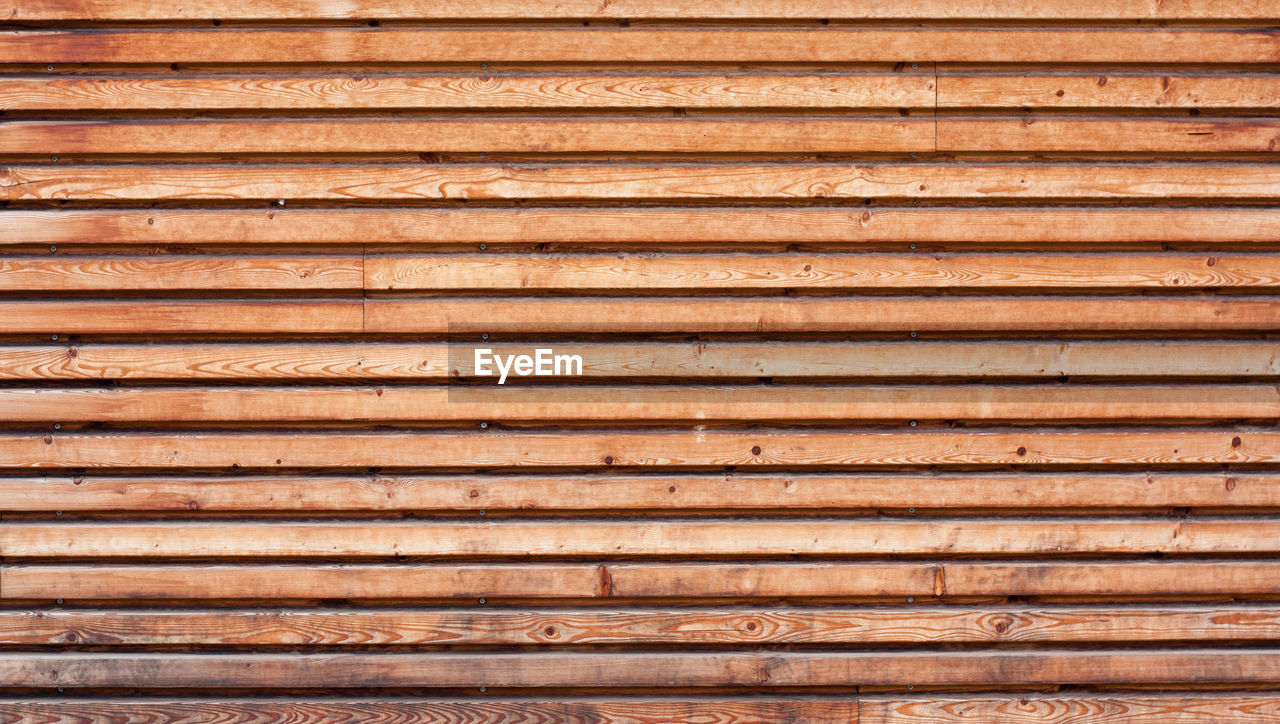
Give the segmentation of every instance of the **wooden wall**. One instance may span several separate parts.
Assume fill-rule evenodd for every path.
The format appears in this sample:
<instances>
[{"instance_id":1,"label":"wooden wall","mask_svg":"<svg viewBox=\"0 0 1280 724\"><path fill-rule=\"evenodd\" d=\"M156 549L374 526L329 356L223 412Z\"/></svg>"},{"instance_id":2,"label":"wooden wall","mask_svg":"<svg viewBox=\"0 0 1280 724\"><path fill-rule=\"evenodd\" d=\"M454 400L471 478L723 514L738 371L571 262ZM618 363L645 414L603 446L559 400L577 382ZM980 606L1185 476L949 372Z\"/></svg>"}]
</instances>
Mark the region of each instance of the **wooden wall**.
<instances>
[{"instance_id":1,"label":"wooden wall","mask_svg":"<svg viewBox=\"0 0 1280 724\"><path fill-rule=\"evenodd\" d=\"M0 14L0 722L868 722L1280 722L1280 301L1280 6L1273 0L289 0L9 0ZM584 376L480 385L469 366L475 346L582 354Z\"/></svg>"}]
</instances>

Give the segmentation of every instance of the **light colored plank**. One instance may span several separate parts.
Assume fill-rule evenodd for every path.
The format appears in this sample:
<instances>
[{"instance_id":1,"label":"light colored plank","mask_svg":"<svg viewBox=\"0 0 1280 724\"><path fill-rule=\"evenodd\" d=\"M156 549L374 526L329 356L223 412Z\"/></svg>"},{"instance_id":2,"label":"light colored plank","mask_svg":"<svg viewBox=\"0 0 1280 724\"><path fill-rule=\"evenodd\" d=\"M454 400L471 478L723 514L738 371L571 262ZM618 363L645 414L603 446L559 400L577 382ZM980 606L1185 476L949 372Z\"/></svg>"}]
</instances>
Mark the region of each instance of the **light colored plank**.
<instances>
[{"instance_id":1,"label":"light colored plank","mask_svg":"<svg viewBox=\"0 0 1280 724\"><path fill-rule=\"evenodd\" d=\"M1273 345L1263 342L1214 340L1161 340L1123 341L1073 340L1050 343L1031 341L916 340L902 342L829 342L741 343L727 342L555 343L556 353L582 356L584 377L797 378L815 377L894 378L927 377L1182 377L1280 376L1280 362ZM0 347L0 380L229 380L382 379L437 380L473 372L475 339L451 346L438 343L401 344L383 343L110 343L15 345ZM530 354L538 345L489 342L496 355Z\"/></svg>"},{"instance_id":2,"label":"light colored plank","mask_svg":"<svg viewBox=\"0 0 1280 724\"><path fill-rule=\"evenodd\" d=\"M960 163L866 164L798 163L598 164L565 162L488 164L464 163L405 165L391 162L384 164L109 164L10 165L0 172L0 198L11 200L278 199L362 200L367 199L666 199L800 198L1061 199L1280 199L1280 183L1271 164L1156 163L1090 164L1079 163L999 164Z\"/></svg>"},{"instance_id":3,"label":"light colored plank","mask_svg":"<svg viewBox=\"0 0 1280 724\"><path fill-rule=\"evenodd\" d=\"M737 72L715 74L683 73L490 73L484 71L471 73L396 75L362 73L353 76L259 75L241 77L91 76L59 77L0 77L0 109L101 110L146 109L290 109L565 108L931 108L935 106L934 76L908 73L763 73Z\"/></svg>"},{"instance_id":4,"label":"light colored plank","mask_svg":"<svg viewBox=\"0 0 1280 724\"><path fill-rule=\"evenodd\" d=\"M865 596L869 587L882 596L1068 596L1111 597L1120 596L1273 595L1280 591L1280 561L1251 559L1218 561L1140 560L1096 562L1082 561L1012 563L948 561L939 564L761 563L692 564L688 563L618 563L607 566L612 596L643 598L738 597L838 597ZM889 585L877 582L881 576L914 572L914 577Z\"/></svg>"},{"instance_id":5,"label":"light colored plank","mask_svg":"<svg viewBox=\"0 0 1280 724\"><path fill-rule=\"evenodd\" d=\"M130 468L421 467L578 467L633 466L663 468L698 466L895 465L1078 465L1267 464L1280 462L1280 433L1266 429L1219 430L1173 429L1122 431L1097 429L996 431L735 431L731 430L496 433L476 428L475 432L295 433L262 432L255 434L200 432L164 434L103 432L7 433L0 436L0 467L19 469L68 467L90 469Z\"/></svg>"},{"instance_id":6,"label":"light colored plank","mask_svg":"<svg viewBox=\"0 0 1280 724\"><path fill-rule=\"evenodd\" d=\"M304 63L453 62L457 63L532 62L796 62L815 63L892 61L1050 63L1203 63L1207 57L1219 63L1269 63L1280 59L1280 42L1268 28L1158 27L1025 28L1009 27L983 29L936 27L889 28L815 24L807 27L680 27L645 25L609 28L477 26L464 33L456 29L399 27L258 29L231 28L11 31L0 37L0 63Z\"/></svg>"},{"instance_id":7,"label":"light colored plank","mask_svg":"<svg viewBox=\"0 0 1280 724\"><path fill-rule=\"evenodd\" d=\"M541 609L533 611L434 609L289 609L269 611L250 609L106 609L0 609L0 643L19 646L78 645L126 646L347 645L442 645L759 644L763 643L834 644L1022 642L1026 643L1248 641L1280 638L1280 610L1273 605L963 607L912 607L838 607L710 609Z\"/></svg>"},{"instance_id":8,"label":"light colored plank","mask_svg":"<svg viewBox=\"0 0 1280 724\"><path fill-rule=\"evenodd\" d=\"M735 118L684 116L618 118L610 115L593 118L577 115L515 117L503 116L361 119L357 118L172 120L144 120L128 123L104 120L12 120L0 125L0 141L9 153L201 153L215 150L222 153L467 152L809 152L933 151L936 127L930 118L876 117L779 117L763 116Z\"/></svg>"},{"instance_id":9,"label":"light colored plank","mask_svg":"<svg viewBox=\"0 0 1280 724\"><path fill-rule=\"evenodd\" d=\"M941 724L976 721L1048 724L1161 724L1172 721L1194 724L1216 724L1227 721L1255 724L1280 722L1280 698L1267 693L1245 694L1191 693L1161 694L1023 694L1004 696L935 695L928 697L871 696L859 697L861 721L867 724Z\"/></svg>"},{"instance_id":10,"label":"light colored plank","mask_svg":"<svg viewBox=\"0 0 1280 724\"><path fill-rule=\"evenodd\" d=\"M1028 116L1021 118L939 118L937 129L937 150L942 151L1104 151L1162 153L1227 152L1268 152L1280 150L1280 121L1270 118L1213 119L1191 118L1173 120L1148 118L1144 119L1107 118L1085 119Z\"/></svg>"},{"instance_id":11,"label":"light colored plank","mask_svg":"<svg viewBox=\"0 0 1280 724\"><path fill-rule=\"evenodd\" d=\"M479 722L531 724L554 721L566 724L704 724L708 721L760 724L783 721L811 724L857 724L858 701L847 696L834 699L759 697L741 700L682 696L677 699L571 699L560 701L544 696L533 699L419 699L399 697L389 700L312 700L282 699L237 701L225 699L129 699L57 701L0 699L0 706L21 720L97 722L115 724L141 720L155 724L204 724L210 721L231 721L258 724L330 724L336 721L375 721L381 724L472 724Z\"/></svg>"},{"instance_id":12,"label":"light colored plank","mask_svg":"<svg viewBox=\"0 0 1280 724\"><path fill-rule=\"evenodd\" d=\"M1271 649L1245 648L1228 651L1218 649L1095 651L1057 650L1022 650L915 652L731 652L595 653L573 652L499 653L378 653L315 654L59 653L29 652L0 654L0 677L18 687L55 688L140 687L155 689L227 687L283 688L376 687L531 687L620 686L763 687L879 685L960 685L1005 684L1011 679L1024 684L1271 683L1280 680L1280 654Z\"/></svg>"},{"instance_id":13,"label":"light colored plank","mask_svg":"<svg viewBox=\"0 0 1280 724\"><path fill-rule=\"evenodd\" d=\"M435 243L585 244L884 243L920 242L959 245L1003 243L1026 244L1053 243L1105 244L1162 242L1223 243L1280 242L1280 209L1266 208L938 208L787 208L730 206L726 207L459 209L299 209L227 210L140 209L0 210L0 244L98 244L143 243L184 244L325 243L412 244Z\"/></svg>"},{"instance_id":14,"label":"light colored plank","mask_svg":"<svg viewBox=\"0 0 1280 724\"><path fill-rule=\"evenodd\" d=\"M307 511L494 510L615 510L670 511L765 509L791 511L810 509L1084 508L1175 507L1280 507L1280 482L1274 474L1229 471L1205 473L1132 473L812 474L775 475L754 473L664 475L592 474L527 476L504 474L468 475L361 475L209 477L180 475L106 477L95 475L0 478L0 511L162 511L185 510L232 511L274 510Z\"/></svg>"},{"instance_id":15,"label":"light colored plank","mask_svg":"<svg viewBox=\"0 0 1280 724\"><path fill-rule=\"evenodd\" d=\"M1064 108L1280 108L1280 76L1149 74L1140 75L1105 73L1092 75L1023 73L1019 74L943 75L938 78L938 107Z\"/></svg>"},{"instance_id":16,"label":"light colored plank","mask_svg":"<svg viewBox=\"0 0 1280 724\"><path fill-rule=\"evenodd\" d=\"M100 564L89 566L17 566L6 564L0 568L0 598L9 599L381 599L393 600L470 599L493 597L589 598L604 595L602 568L593 564L525 563L513 565L268 565L253 566L165 565L152 566Z\"/></svg>"},{"instance_id":17,"label":"light colored plank","mask_svg":"<svg viewBox=\"0 0 1280 724\"><path fill-rule=\"evenodd\" d=\"M945 555L1208 554L1263 554L1280 552L1280 519L1196 517L1175 519L1120 517L1100 518L935 518L920 520L885 520L857 517L838 519L736 520L548 521L369 523L271 521L234 523L203 521L161 522L6 522L0 529L0 554L7 559L70 558L168 558L243 557L247 558L432 556L441 558L464 556L578 556L595 558L619 556L690 556L889 555L900 556Z\"/></svg>"},{"instance_id":18,"label":"light colored plank","mask_svg":"<svg viewBox=\"0 0 1280 724\"><path fill-rule=\"evenodd\" d=\"M246 333L410 333L433 334L527 333L532 330L568 334L633 332L640 333L732 333L966 331L1260 331L1280 329L1280 307L1260 296L1170 298L1093 296L1089 297L847 298L561 298L516 297L476 298L383 298L288 301L266 300L172 301L116 300L0 301L0 327L11 333L107 333L140 334L195 332Z\"/></svg>"},{"instance_id":19,"label":"light colored plank","mask_svg":"<svg viewBox=\"0 0 1280 724\"><path fill-rule=\"evenodd\" d=\"M517 334L533 330L564 333L659 333L686 332L729 333L967 331L1051 331L1280 330L1280 306L1267 297L1221 296L1175 298L1104 296L1076 297L873 297L705 298L558 298L518 297L498 299L371 297L364 301L364 331L388 333L494 333ZM47 329L42 312L61 317L75 309L70 303L42 307L37 303L0 305L0 320L8 321L10 309L25 315L12 323L23 329Z\"/></svg>"},{"instance_id":20,"label":"light colored plank","mask_svg":"<svg viewBox=\"0 0 1280 724\"><path fill-rule=\"evenodd\" d=\"M0 327L9 333L116 333L137 334L221 332L258 334L331 333L359 333L363 324L361 299L265 300L138 300L0 301Z\"/></svg>"},{"instance_id":21,"label":"light colored plank","mask_svg":"<svg viewBox=\"0 0 1280 724\"><path fill-rule=\"evenodd\" d=\"M358 290L363 288L362 260L359 256L253 257L219 257L192 255L118 257L56 255L40 257L0 257L0 291L169 290L197 289L204 290L316 290L343 289Z\"/></svg>"},{"instance_id":22,"label":"light colored plank","mask_svg":"<svg viewBox=\"0 0 1280 724\"><path fill-rule=\"evenodd\" d=\"M851 386L652 387L572 386L572 377L557 377L558 385L518 388L510 385L527 378L509 377L507 386L355 387L305 386L275 387L0 388L0 418L16 422L188 422L471 421L605 421L622 423L648 421L822 421L841 423L849 421L958 420L1022 421L1161 420L1202 421L1280 418L1280 389L1273 385L1145 385L959 386L955 385ZM487 382L497 381L498 372L491 367Z\"/></svg>"},{"instance_id":23,"label":"light colored plank","mask_svg":"<svg viewBox=\"0 0 1280 724\"><path fill-rule=\"evenodd\" d=\"M451 0L412 0L393 2L378 0L233 0L194 0L175 5L132 0L45 0L35 5L14 7L13 20L171 20L224 18L235 19L337 19L394 18L403 19L642 18L903 19L945 18L950 19L1272 19L1280 14L1267 0L1060 0L1030 4L1014 0L984 0L959 4L945 0L794 0L782 4L768 0L612 0L607 5L594 0L491 0L483 4Z\"/></svg>"},{"instance_id":24,"label":"light colored plank","mask_svg":"<svg viewBox=\"0 0 1280 724\"><path fill-rule=\"evenodd\" d=\"M367 289L421 290L640 289L745 289L770 288L872 289L949 288L1167 288L1280 286L1280 256L1224 254L1099 255L991 255L981 254L843 255L751 254L615 255L370 255L363 264Z\"/></svg>"}]
</instances>

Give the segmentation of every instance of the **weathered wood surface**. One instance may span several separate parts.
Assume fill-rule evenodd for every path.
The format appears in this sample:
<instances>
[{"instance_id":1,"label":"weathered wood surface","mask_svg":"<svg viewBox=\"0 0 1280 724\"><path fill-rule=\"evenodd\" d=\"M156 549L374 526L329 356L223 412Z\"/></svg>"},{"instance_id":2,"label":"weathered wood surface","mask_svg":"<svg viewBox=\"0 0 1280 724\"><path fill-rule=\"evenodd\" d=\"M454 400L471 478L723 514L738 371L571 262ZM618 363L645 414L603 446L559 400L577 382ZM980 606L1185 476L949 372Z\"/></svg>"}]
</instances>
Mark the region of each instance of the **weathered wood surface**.
<instances>
[{"instance_id":1,"label":"weathered wood surface","mask_svg":"<svg viewBox=\"0 0 1280 724\"><path fill-rule=\"evenodd\" d=\"M493 2L13 0L0 14L0 416L0 724L132 722L879 722L1280 722L1280 346L1279 6L1259 0L902 1L497 0ZM510 356L544 348L583 358L582 377L537 377L499 386L475 375L476 347Z\"/></svg>"},{"instance_id":2,"label":"weathered wood surface","mask_svg":"<svg viewBox=\"0 0 1280 724\"><path fill-rule=\"evenodd\" d=\"M79 474L0 478L4 511L380 511L579 510L690 511L752 509L795 511L819 509L1051 509L1199 507L1208 508L1280 508L1280 482L1274 474L1230 470L1198 473L1143 472L1025 473L793 473L783 474L739 473L634 475L585 473L571 475L441 474L214 476L167 474L155 476Z\"/></svg>"}]
</instances>

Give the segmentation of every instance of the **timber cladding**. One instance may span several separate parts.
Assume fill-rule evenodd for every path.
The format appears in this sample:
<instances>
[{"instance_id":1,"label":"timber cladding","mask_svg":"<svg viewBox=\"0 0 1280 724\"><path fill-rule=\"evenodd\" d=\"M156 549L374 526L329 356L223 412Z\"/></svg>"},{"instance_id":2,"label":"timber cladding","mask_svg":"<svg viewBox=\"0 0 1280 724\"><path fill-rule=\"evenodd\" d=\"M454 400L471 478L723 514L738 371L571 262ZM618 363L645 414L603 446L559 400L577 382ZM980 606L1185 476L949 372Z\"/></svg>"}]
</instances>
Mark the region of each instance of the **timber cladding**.
<instances>
[{"instance_id":1,"label":"timber cladding","mask_svg":"<svg viewBox=\"0 0 1280 724\"><path fill-rule=\"evenodd\" d=\"M0 722L381 722L867 722L1280 722L1280 84L1280 5L1272 0L289 0L10 0L0 14Z\"/></svg>"}]
</instances>

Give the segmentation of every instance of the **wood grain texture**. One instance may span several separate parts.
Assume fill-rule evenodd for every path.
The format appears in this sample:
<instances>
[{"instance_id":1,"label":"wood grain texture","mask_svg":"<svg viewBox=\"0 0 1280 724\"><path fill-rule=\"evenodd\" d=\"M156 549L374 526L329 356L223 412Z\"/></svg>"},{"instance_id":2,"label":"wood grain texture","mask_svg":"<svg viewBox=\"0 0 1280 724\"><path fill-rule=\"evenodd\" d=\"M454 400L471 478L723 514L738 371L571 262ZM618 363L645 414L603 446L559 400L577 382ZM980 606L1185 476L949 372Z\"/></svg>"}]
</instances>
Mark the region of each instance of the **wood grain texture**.
<instances>
[{"instance_id":1,"label":"wood grain texture","mask_svg":"<svg viewBox=\"0 0 1280 724\"><path fill-rule=\"evenodd\" d=\"M937 107L998 108L1273 108L1280 104L1280 77L1257 75L1141 75L1107 72L1094 75L1024 73L1020 74L941 75L938 80Z\"/></svg>"},{"instance_id":2,"label":"wood grain texture","mask_svg":"<svg viewBox=\"0 0 1280 724\"><path fill-rule=\"evenodd\" d=\"M378 0L293 0L284 3L266 0L198 0L177 5L157 5L139 0L47 0L38 4L15 6L4 14L18 20L172 20L225 18L262 19L338 19L391 18L408 19L641 18L912 19L935 18L958 19L1023 19L1046 20L1079 19L1231 19L1254 20L1275 19L1278 11L1265 0L1088 0L1043 2L1030 5L1012 0L984 0L959 4L942 0L911 0L907 2L884 0L797 0L782 5L768 0L613 0L605 6L594 0L492 0L482 5L452 0L389 2Z\"/></svg>"},{"instance_id":3,"label":"wood grain texture","mask_svg":"<svg viewBox=\"0 0 1280 724\"><path fill-rule=\"evenodd\" d=\"M875 555L1056 555L1119 553L1274 554L1280 552L1280 519L1258 516L1247 520L1213 517L1174 519L1111 518L1107 519L967 518L960 519L878 520L869 518L765 520L650 520L617 522L592 520L404 523L400 522L310 523L283 520L239 523L200 522L60 523L9 522L0 527L0 552L6 559L75 558L151 558L234 557L282 559L311 557L342 558L410 556L452 557L463 556L539 557L552 556L612 557L625 556L680 557L698 556Z\"/></svg>"},{"instance_id":4,"label":"wood grain texture","mask_svg":"<svg viewBox=\"0 0 1280 724\"><path fill-rule=\"evenodd\" d=\"M471 599L653 599L670 600L727 598L844 599L903 597L1071 596L1106 600L1118 597L1222 596L1275 595L1280 593L1280 560L1255 558L1230 560L1011 561L869 562L584 563L394 564L300 564L218 565L194 563L164 564L6 564L0 567L0 597L13 600L129 601L333 599L415 601Z\"/></svg>"},{"instance_id":5,"label":"wood grain texture","mask_svg":"<svg viewBox=\"0 0 1280 724\"><path fill-rule=\"evenodd\" d=\"M535 256L458 254L454 255L371 255L364 261L365 288L390 290L683 289L821 288L826 289L998 288L1005 289L1264 287L1280 286L1280 255L1189 254L1141 255L1053 255L915 254L908 256L871 254L855 255L620 255L543 255Z\"/></svg>"},{"instance_id":6,"label":"wood grain texture","mask_svg":"<svg viewBox=\"0 0 1280 724\"><path fill-rule=\"evenodd\" d=\"M25 77L0 78L0 108L65 110L186 109L324 109L651 108L934 108L935 102L934 76L904 73L857 74L833 72L803 74L777 71L766 74L737 72L710 75L694 73L640 74L462 73L407 76L367 73L349 76L269 75L236 78L140 76L64 77L57 78Z\"/></svg>"},{"instance_id":7,"label":"wood grain texture","mask_svg":"<svg viewBox=\"0 0 1280 724\"><path fill-rule=\"evenodd\" d=\"M131 334L232 332L272 334L315 333L359 333L363 326L363 308L361 299L265 300L119 300L0 301L0 327L9 333L122 333Z\"/></svg>"},{"instance_id":8,"label":"wood grain texture","mask_svg":"<svg viewBox=\"0 0 1280 724\"><path fill-rule=\"evenodd\" d=\"M1100 377L1104 378L1221 377L1271 378L1280 375L1280 357L1267 341L1150 339L1138 341L1067 340L1051 342L1028 340L978 341L959 339L932 342L921 339L903 342L782 342L740 343L717 341L693 343L556 342L557 353L581 355L585 378L814 378L1012 378ZM439 380L474 372L474 339L453 347L439 343L340 343L318 342L276 343L97 343L14 345L0 346L0 379L13 380L363 380ZM529 344L488 340L496 355L530 354Z\"/></svg>"},{"instance_id":9,"label":"wood grain texture","mask_svg":"<svg viewBox=\"0 0 1280 724\"><path fill-rule=\"evenodd\" d=\"M358 290L363 288L362 258L355 256L256 257L216 257L192 255L137 257L115 257L58 255L41 257L0 257L0 291L31 291L44 290L67 291L160 290Z\"/></svg>"},{"instance_id":10,"label":"wood grain texture","mask_svg":"<svg viewBox=\"0 0 1280 724\"><path fill-rule=\"evenodd\" d=\"M0 168L0 199L22 200L291 199L356 200L393 199L808 199L812 198L1013 199L1247 199L1273 202L1280 198L1280 184L1271 165L1256 163L1071 163L1007 164L955 163L869 164L724 162L648 164L615 162L608 164L559 162L531 163L336 164L109 164L10 165Z\"/></svg>"},{"instance_id":11,"label":"wood grain texture","mask_svg":"<svg viewBox=\"0 0 1280 724\"><path fill-rule=\"evenodd\" d=\"M1270 428L1210 430L1180 428L1124 430L1082 428L1071 430L971 431L755 430L508 432L315 432L242 434L233 432L145 433L92 432L10 433L0 434L0 467L18 469L45 468L291 468L442 467L446 468L571 467L635 466L657 468L738 466L1081 465L1273 464L1280 461L1280 434Z\"/></svg>"},{"instance_id":12,"label":"wood grain texture","mask_svg":"<svg viewBox=\"0 0 1280 724\"><path fill-rule=\"evenodd\" d=\"M495 300L456 298L369 297L364 302L364 331L386 333L518 333L533 329L564 334L587 333L668 333L673 330L712 333L972 331L1035 331L1280 330L1280 307L1267 297L1221 296L1155 298L1115 296L1071 297L899 297L868 298L792 297L784 300L741 297L638 298L621 300L611 297L560 299L523 297ZM44 315L65 314L70 303L55 307L13 303L0 305L0 321L22 312L23 328L36 328Z\"/></svg>"},{"instance_id":13,"label":"wood grain texture","mask_svg":"<svg viewBox=\"0 0 1280 724\"><path fill-rule=\"evenodd\" d=\"M183 645L214 646L519 645L669 644L674 645L791 643L796 644L968 643L1013 642L1028 643L1254 641L1280 636L1280 610L1270 605L1226 605L977 607L967 606L921 607L836 607L704 609L682 608L491 610L379 608L375 609L293 609L268 611L243 608L163 610L110 609L0 610L0 644L28 646L69 644L113 646Z\"/></svg>"},{"instance_id":14,"label":"wood grain texture","mask_svg":"<svg viewBox=\"0 0 1280 724\"><path fill-rule=\"evenodd\" d=\"M140 120L128 123L104 120L13 120L0 125L0 141L10 153L183 153L213 147L228 153L411 153L457 151L484 152L795 152L933 151L936 127L929 118L878 117L780 118L766 116L729 119L700 116L631 118L573 115L466 117L454 115L431 118L327 118L183 120Z\"/></svg>"},{"instance_id":15,"label":"wood grain texture","mask_svg":"<svg viewBox=\"0 0 1280 724\"><path fill-rule=\"evenodd\" d=\"M88 422L181 422L474 421L478 420L643 422L648 421L825 422L931 420L1059 421L1178 420L1185 422L1280 418L1280 390L1274 385L1218 385L1136 386L1075 384L1022 386L689 386L673 388L593 386L500 387L492 384L481 387L352 387L318 386L262 387L156 387L89 389L0 388L0 417L14 422L74 420ZM498 373L491 369L487 381L493 382Z\"/></svg>"},{"instance_id":16,"label":"wood grain texture","mask_svg":"<svg viewBox=\"0 0 1280 724\"><path fill-rule=\"evenodd\" d=\"M625 207L492 209L140 209L0 210L0 245L77 243L88 244L162 243L167 244L303 244L326 243L412 244L432 243L583 244L663 244L826 243L841 244L918 242L959 245L1065 243L1094 245L1161 242L1216 243L1277 243L1280 239L1280 208L1059 208L771 208L724 206L720 207L645 208Z\"/></svg>"},{"instance_id":17,"label":"wood grain texture","mask_svg":"<svg viewBox=\"0 0 1280 724\"><path fill-rule=\"evenodd\" d=\"M759 687L882 685L973 685L1014 678L1023 683L1180 683L1230 681L1270 683L1280 680L1280 654L1268 649L1191 650L1171 659L1162 651L1095 652L1067 650L901 653L792 652L636 653L492 653L481 656L454 653L424 654L385 653L305 654L220 654L26 653L0 654L0 676L18 686L52 688L140 686L149 689L220 686L282 689L309 687L511 687L626 686Z\"/></svg>"},{"instance_id":18,"label":"wood grain texture","mask_svg":"<svg viewBox=\"0 0 1280 724\"><path fill-rule=\"evenodd\" d=\"M381 724L458 724L467 722L494 721L515 724L548 724L555 721L570 724L770 724L781 720L801 724L857 724L859 702L849 695L835 699L760 697L739 700L681 696L677 699L638 698L634 699L496 699L420 699L306 700L290 699L233 701L226 698L158 701L146 699L57 701L0 699L0 709L17 721L70 722L89 724L119 724L144 721L153 724L194 724L215 721L232 721L247 724L322 724L335 721L375 721Z\"/></svg>"},{"instance_id":19,"label":"wood grain texture","mask_svg":"<svg viewBox=\"0 0 1280 724\"><path fill-rule=\"evenodd\" d=\"M580 24L522 28L478 26L467 32L438 27L258 28L59 30L14 31L0 37L0 63L203 63L558 62L638 63L643 62L814 62L899 62L920 59L935 62L1034 63L1201 63L1208 57L1219 63L1270 63L1280 59L1280 42L1268 28L1158 27L963 28L943 27L884 28L835 25L748 27L649 26L584 28Z\"/></svg>"},{"instance_id":20,"label":"wood grain texture","mask_svg":"<svg viewBox=\"0 0 1280 724\"><path fill-rule=\"evenodd\" d=\"M1215 724L1222 721L1258 723L1280 721L1280 700L1268 693L1251 694L1121 695L1024 694L1001 697L973 697L937 695L931 698L915 697L868 696L859 698L860 721L870 724L943 724L960 721L1045 722L1148 724L1171 721L1187 722L1191 724Z\"/></svg>"},{"instance_id":21,"label":"wood grain texture","mask_svg":"<svg viewBox=\"0 0 1280 724\"><path fill-rule=\"evenodd\" d=\"M1280 149L1280 120L1252 118L1222 119L1083 119L1027 116L1019 118L939 118L937 126L937 151L1027 151L1040 152L1071 151L1110 151L1162 153L1227 152L1272 152Z\"/></svg>"},{"instance_id":22,"label":"wood grain texture","mask_svg":"<svg viewBox=\"0 0 1280 724\"><path fill-rule=\"evenodd\" d=\"M128 600L173 599L382 599L395 600L474 599L481 597L591 598L603 595L601 568L595 565L550 563L434 565L271 565L249 566L219 565L115 565L107 563L89 566L0 566L0 599L124 599Z\"/></svg>"},{"instance_id":23,"label":"wood grain texture","mask_svg":"<svg viewBox=\"0 0 1280 724\"><path fill-rule=\"evenodd\" d=\"M500 474L412 475L289 475L222 477L163 474L156 476L105 476L96 474L0 478L0 511L379 511L578 510L687 511L753 509L800 511L808 509L1017 509L1157 508L1161 507L1280 508L1280 487L1274 474L1233 471L1206 473L1087 473L774 474L742 473L638 476L625 474L523 475Z\"/></svg>"}]
</instances>

